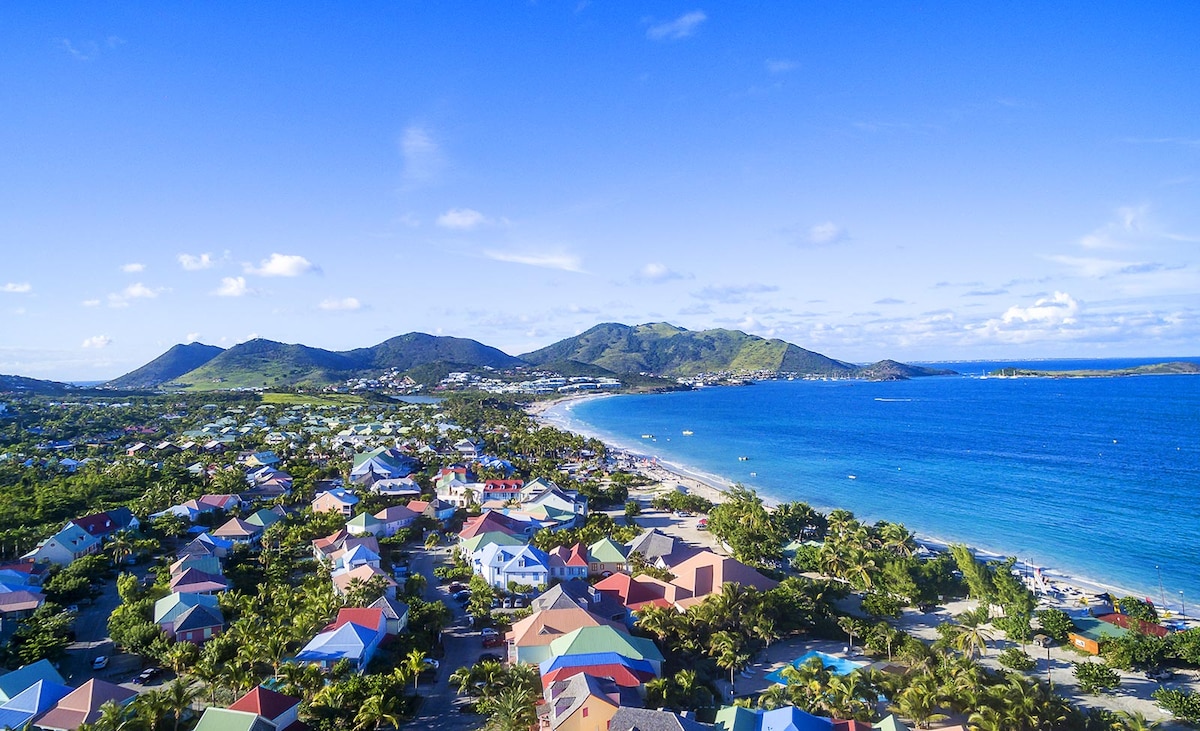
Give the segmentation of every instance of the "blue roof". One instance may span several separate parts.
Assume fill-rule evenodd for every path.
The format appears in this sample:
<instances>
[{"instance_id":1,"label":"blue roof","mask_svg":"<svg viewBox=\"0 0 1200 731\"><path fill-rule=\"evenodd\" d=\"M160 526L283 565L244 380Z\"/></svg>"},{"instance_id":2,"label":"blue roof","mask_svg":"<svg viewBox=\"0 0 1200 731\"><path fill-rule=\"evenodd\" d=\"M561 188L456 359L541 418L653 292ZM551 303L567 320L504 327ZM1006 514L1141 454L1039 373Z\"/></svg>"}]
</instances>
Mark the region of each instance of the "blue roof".
<instances>
[{"instance_id":1,"label":"blue roof","mask_svg":"<svg viewBox=\"0 0 1200 731\"><path fill-rule=\"evenodd\" d=\"M66 684L64 680L48 660L43 659L0 676L0 697L7 701L15 697L41 680L47 680L60 685Z\"/></svg>"},{"instance_id":2,"label":"blue roof","mask_svg":"<svg viewBox=\"0 0 1200 731\"><path fill-rule=\"evenodd\" d=\"M22 728L34 717L47 711L73 690L68 686L48 680L40 680L19 694L0 706L0 728Z\"/></svg>"},{"instance_id":3,"label":"blue roof","mask_svg":"<svg viewBox=\"0 0 1200 731\"><path fill-rule=\"evenodd\" d=\"M603 652L601 653L588 653L572 655L564 655L547 659L539 664L540 673L544 675L556 669L571 667L612 664L620 664L634 671L640 671L654 673L653 665L647 660L629 658L614 652Z\"/></svg>"},{"instance_id":4,"label":"blue roof","mask_svg":"<svg viewBox=\"0 0 1200 731\"><path fill-rule=\"evenodd\" d=\"M761 731L829 731L833 728L832 721L827 718L815 716L793 706L788 706L762 712Z\"/></svg>"},{"instance_id":5,"label":"blue roof","mask_svg":"<svg viewBox=\"0 0 1200 731\"><path fill-rule=\"evenodd\" d=\"M296 656L296 660L302 662L316 662L333 663L343 659L358 661L362 659L367 647L376 639L376 633L370 629L351 623L346 623L336 630L321 633L314 637Z\"/></svg>"}]
</instances>

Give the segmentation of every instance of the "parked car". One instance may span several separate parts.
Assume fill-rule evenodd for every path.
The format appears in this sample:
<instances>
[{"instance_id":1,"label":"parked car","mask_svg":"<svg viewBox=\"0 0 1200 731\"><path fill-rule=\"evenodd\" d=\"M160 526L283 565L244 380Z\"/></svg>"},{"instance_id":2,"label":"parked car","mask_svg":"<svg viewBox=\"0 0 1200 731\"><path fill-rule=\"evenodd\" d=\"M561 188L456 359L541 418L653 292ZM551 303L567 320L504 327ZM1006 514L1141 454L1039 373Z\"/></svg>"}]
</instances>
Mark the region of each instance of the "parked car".
<instances>
[{"instance_id":1,"label":"parked car","mask_svg":"<svg viewBox=\"0 0 1200 731\"><path fill-rule=\"evenodd\" d=\"M502 604L503 608L513 608L513 599L510 597L504 597Z\"/></svg>"},{"instance_id":2,"label":"parked car","mask_svg":"<svg viewBox=\"0 0 1200 731\"><path fill-rule=\"evenodd\" d=\"M512 606L515 608L524 608L527 604L527 600L523 597L518 597L513 600Z\"/></svg>"},{"instance_id":3,"label":"parked car","mask_svg":"<svg viewBox=\"0 0 1200 731\"><path fill-rule=\"evenodd\" d=\"M481 630L481 635L485 637L492 636L498 636L499 632L494 628L488 627Z\"/></svg>"},{"instance_id":4,"label":"parked car","mask_svg":"<svg viewBox=\"0 0 1200 731\"><path fill-rule=\"evenodd\" d=\"M136 677L131 681L133 684L142 685L152 680L162 673L162 668L151 667L144 670Z\"/></svg>"},{"instance_id":5,"label":"parked car","mask_svg":"<svg viewBox=\"0 0 1200 731\"><path fill-rule=\"evenodd\" d=\"M480 663L485 662L503 662L503 658L499 655L494 653L484 653L480 655L479 660Z\"/></svg>"},{"instance_id":6,"label":"parked car","mask_svg":"<svg viewBox=\"0 0 1200 731\"><path fill-rule=\"evenodd\" d=\"M466 586L459 582L452 582L448 587L448 591L452 594L460 592L466 589Z\"/></svg>"},{"instance_id":7,"label":"parked car","mask_svg":"<svg viewBox=\"0 0 1200 731\"><path fill-rule=\"evenodd\" d=\"M506 642L502 637L498 636L485 636L482 643L484 648L491 648L503 646Z\"/></svg>"},{"instance_id":8,"label":"parked car","mask_svg":"<svg viewBox=\"0 0 1200 731\"><path fill-rule=\"evenodd\" d=\"M109 660L108 656L101 655L92 660L92 669L97 670L105 668L108 664Z\"/></svg>"},{"instance_id":9,"label":"parked car","mask_svg":"<svg viewBox=\"0 0 1200 731\"><path fill-rule=\"evenodd\" d=\"M454 594L453 598L457 601L464 604L470 601L471 597L471 591L460 591Z\"/></svg>"}]
</instances>

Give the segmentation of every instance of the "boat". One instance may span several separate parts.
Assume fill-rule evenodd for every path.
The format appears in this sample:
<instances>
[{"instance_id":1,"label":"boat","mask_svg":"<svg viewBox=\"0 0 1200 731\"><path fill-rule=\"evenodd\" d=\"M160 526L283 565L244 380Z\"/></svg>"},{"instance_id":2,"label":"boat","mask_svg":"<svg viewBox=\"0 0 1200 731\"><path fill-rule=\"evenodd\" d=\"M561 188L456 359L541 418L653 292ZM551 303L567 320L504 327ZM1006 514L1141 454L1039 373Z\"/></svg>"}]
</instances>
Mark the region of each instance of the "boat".
<instances>
[{"instance_id":1,"label":"boat","mask_svg":"<svg viewBox=\"0 0 1200 731\"><path fill-rule=\"evenodd\" d=\"M757 477L757 473L755 472L750 472L750 477Z\"/></svg>"},{"instance_id":2,"label":"boat","mask_svg":"<svg viewBox=\"0 0 1200 731\"><path fill-rule=\"evenodd\" d=\"M854 480L857 479L857 476L853 474L849 474L851 475L848 475L848 479Z\"/></svg>"},{"instance_id":3,"label":"boat","mask_svg":"<svg viewBox=\"0 0 1200 731\"><path fill-rule=\"evenodd\" d=\"M683 436L691 436L695 433L691 430L683 430L682 433Z\"/></svg>"},{"instance_id":4,"label":"boat","mask_svg":"<svg viewBox=\"0 0 1200 731\"><path fill-rule=\"evenodd\" d=\"M746 456L739 456L738 459L740 461L748 461L750 457Z\"/></svg>"},{"instance_id":5,"label":"boat","mask_svg":"<svg viewBox=\"0 0 1200 731\"><path fill-rule=\"evenodd\" d=\"M641 437L643 439L653 439L655 435L651 434L642 434Z\"/></svg>"}]
</instances>

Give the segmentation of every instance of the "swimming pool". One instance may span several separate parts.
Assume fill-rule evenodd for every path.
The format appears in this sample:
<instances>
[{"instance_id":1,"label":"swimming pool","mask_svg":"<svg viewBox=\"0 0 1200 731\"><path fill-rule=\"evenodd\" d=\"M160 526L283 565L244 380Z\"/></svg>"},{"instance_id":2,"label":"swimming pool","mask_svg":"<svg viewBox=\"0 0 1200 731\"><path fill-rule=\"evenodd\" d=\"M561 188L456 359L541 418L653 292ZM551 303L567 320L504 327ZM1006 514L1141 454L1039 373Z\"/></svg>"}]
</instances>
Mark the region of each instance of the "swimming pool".
<instances>
[{"instance_id":1,"label":"swimming pool","mask_svg":"<svg viewBox=\"0 0 1200 731\"><path fill-rule=\"evenodd\" d=\"M806 653L793 661L790 665L798 669L813 658L819 658L825 667L836 675L847 675L855 670L866 667L866 663L858 662L813 650ZM782 676L784 667L767 674L766 678L773 683L786 684Z\"/></svg>"}]
</instances>

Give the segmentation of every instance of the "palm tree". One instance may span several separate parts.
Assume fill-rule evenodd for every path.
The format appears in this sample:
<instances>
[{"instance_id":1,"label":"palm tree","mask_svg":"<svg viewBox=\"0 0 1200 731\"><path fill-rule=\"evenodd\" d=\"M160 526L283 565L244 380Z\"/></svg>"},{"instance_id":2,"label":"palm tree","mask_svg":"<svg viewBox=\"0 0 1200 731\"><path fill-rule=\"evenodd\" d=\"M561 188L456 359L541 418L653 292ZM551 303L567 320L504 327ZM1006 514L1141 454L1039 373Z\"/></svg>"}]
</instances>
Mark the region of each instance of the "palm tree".
<instances>
[{"instance_id":1,"label":"palm tree","mask_svg":"<svg viewBox=\"0 0 1200 731\"><path fill-rule=\"evenodd\" d=\"M861 674L856 671L845 675L834 675L830 677L823 703L823 707L835 718L866 720L870 715L874 702L867 702L871 691L862 680Z\"/></svg>"},{"instance_id":2,"label":"palm tree","mask_svg":"<svg viewBox=\"0 0 1200 731\"><path fill-rule=\"evenodd\" d=\"M185 712L190 709L193 703L200 694L200 689L180 678L175 678L163 692L167 706L174 718L174 731L178 731L181 720Z\"/></svg>"},{"instance_id":3,"label":"palm tree","mask_svg":"<svg viewBox=\"0 0 1200 731\"><path fill-rule=\"evenodd\" d=\"M531 697L515 687L501 692L490 705L491 709L490 717L485 727L489 731L527 731L537 723L536 708Z\"/></svg>"},{"instance_id":4,"label":"palm tree","mask_svg":"<svg viewBox=\"0 0 1200 731\"><path fill-rule=\"evenodd\" d=\"M91 726L92 731L130 731L138 726L141 720L131 713L130 709L109 699L100 706L100 714Z\"/></svg>"},{"instance_id":5,"label":"palm tree","mask_svg":"<svg viewBox=\"0 0 1200 731\"><path fill-rule=\"evenodd\" d=\"M397 696L378 693L366 698L354 717L355 731L373 731L384 728L398 728L402 720L400 702Z\"/></svg>"},{"instance_id":6,"label":"palm tree","mask_svg":"<svg viewBox=\"0 0 1200 731\"><path fill-rule=\"evenodd\" d=\"M125 531L122 531L115 534L108 545L114 564L119 565L132 554L134 549L133 543Z\"/></svg>"},{"instance_id":7,"label":"palm tree","mask_svg":"<svg viewBox=\"0 0 1200 731\"><path fill-rule=\"evenodd\" d=\"M767 614L759 611L754 617L749 627L750 635L765 643L765 652L769 657L769 649L772 641L779 638L779 632L775 619Z\"/></svg>"},{"instance_id":8,"label":"palm tree","mask_svg":"<svg viewBox=\"0 0 1200 731\"><path fill-rule=\"evenodd\" d=\"M414 694L418 689L419 677L421 672L425 670L426 666L425 661L427 657L426 653L418 649L413 649L406 655L402 661L404 668L410 673L414 683Z\"/></svg>"},{"instance_id":9,"label":"palm tree","mask_svg":"<svg viewBox=\"0 0 1200 731\"><path fill-rule=\"evenodd\" d=\"M729 631L720 631L712 634L709 654L713 656L715 661L718 666L729 671L731 695L735 689L734 672L744 667L750 656L742 651L742 641L740 637Z\"/></svg>"},{"instance_id":10,"label":"palm tree","mask_svg":"<svg viewBox=\"0 0 1200 731\"><path fill-rule=\"evenodd\" d=\"M880 531L880 536L884 549L900 556L912 556L916 549L915 536L900 523L886 523Z\"/></svg>"},{"instance_id":11,"label":"palm tree","mask_svg":"<svg viewBox=\"0 0 1200 731\"><path fill-rule=\"evenodd\" d=\"M1119 711L1117 715L1123 731L1150 731L1160 727L1161 723L1157 721L1151 721L1145 718L1141 712Z\"/></svg>"},{"instance_id":12,"label":"palm tree","mask_svg":"<svg viewBox=\"0 0 1200 731\"><path fill-rule=\"evenodd\" d=\"M854 639L856 634L861 637L864 633L864 625L862 621L850 616L839 616L837 622L839 626L849 636L849 646L850 650L854 650Z\"/></svg>"},{"instance_id":13,"label":"palm tree","mask_svg":"<svg viewBox=\"0 0 1200 731\"><path fill-rule=\"evenodd\" d=\"M1004 720L999 712L993 708L985 706L970 715L968 721L970 731L1009 731Z\"/></svg>"},{"instance_id":14,"label":"palm tree","mask_svg":"<svg viewBox=\"0 0 1200 731\"><path fill-rule=\"evenodd\" d=\"M1034 729L1037 725L1037 699L1034 684L1017 674L1009 673L1005 683L988 688L988 695L999 704L1001 715L1007 728L1011 730L1022 729Z\"/></svg>"},{"instance_id":15,"label":"palm tree","mask_svg":"<svg viewBox=\"0 0 1200 731\"><path fill-rule=\"evenodd\" d=\"M661 644L665 645L668 637L680 635L678 631L682 617L676 609L652 606L639 612L636 623L639 628L656 636Z\"/></svg>"},{"instance_id":16,"label":"palm tree","mask_svg":"<svg viewBox=\"0 0 1200 731\"><path fill-rule=\"evenodd\" d=\"M993 639L990 632L983 628L981 618L973 613L966 613L960 617L961 622L948 625L954 648L967 657L974 659L986 654L988 643Z\"/></svg>"},{"instance_id":17,"label":"palm tree","mask_svg":"<svg viewBox=\"0 0 1200 731\"><path fill-rule=\"evenodd\" d=\"M936 712L943 698L933 675L920 675L915 677L909 685L897 693L891 708L896 713L911 720L920 728L928 728L930 722L945 719L947 715Z\"/></svg>"}]
</instances>

